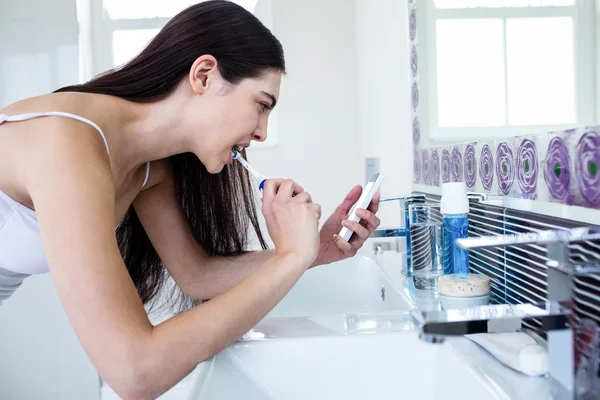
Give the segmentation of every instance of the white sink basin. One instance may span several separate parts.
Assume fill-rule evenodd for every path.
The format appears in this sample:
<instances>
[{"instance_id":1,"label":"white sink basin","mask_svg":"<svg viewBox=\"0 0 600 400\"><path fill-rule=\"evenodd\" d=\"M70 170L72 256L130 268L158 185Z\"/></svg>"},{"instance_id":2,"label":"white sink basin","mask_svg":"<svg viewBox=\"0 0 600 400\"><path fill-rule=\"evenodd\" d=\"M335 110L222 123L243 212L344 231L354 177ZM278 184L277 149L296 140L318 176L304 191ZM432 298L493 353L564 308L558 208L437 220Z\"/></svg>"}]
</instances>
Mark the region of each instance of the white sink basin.
<instances>
[{"instance_id":1,"label":"white sink basin","mask_svg":"<svg viewBox=\"0 0 600 400\"><path fill-rule=\"evenodd\" d=\"M544 381L526 377L501 365L468 339L457 338L446 344L429 344L420 340L410 312L414 305L390 280L377 263L366 257L358 256L351 259L307 271L290 292L271 313L239 341L231 345L209 361L199 364L195 371L188 400L269 399L301 400L372 399L533 399L552 398L552 388ZM382 286L385 290L384 300L381 295Z\"/></svg>"},{"instance_id":2,"label":"white sink basin","mask_svg":"<svg viewBox=\"0 0 600 400\"><path fill-rule=\"evenodd\" d=\"M460 360L449 345L432 345L420 341L415 332L349 336L283 339L238 343L229 347L214 358L203 382L191 393L190 400L267 399L305 400L310 399L446 399L475 400L504 398Z\"/></svg>"},{"instance_id":3,"label":"white sink basin","mask_svg":"<svg viewBox=\"0 0 600 400\"><path fill-rule=\"evenodd\" d=\"M355 257L328 265L321 266L308 270L281 302L266 317L290 317L311 316L327 314L346 314L369 313L409 310L415 307L413 303L395 287L376 262L366 256L355 256Z\"/></svg>"},{"instance_id":4,"label":"white sink basin","mask_svg":"<svg viewBox=\"0 0 600 400\"><path fill-rule=\"evenodd\" d=\"M465 338L454 338L443 344L430 344L420 340L410 312L415 304L396 287L376 262L366 257L358 256L351 259L307 271L297 284L271 313L242 338L208 361L200 364L195 370L188 400L246 400L283 399L287 400L388 399L477 399L514 399L525 400L555 398L556 389L545 379L527 377L500 364L490 355ZM385 297L381 296L381 287L385 288Z\"/></svg>"}]
</instances>

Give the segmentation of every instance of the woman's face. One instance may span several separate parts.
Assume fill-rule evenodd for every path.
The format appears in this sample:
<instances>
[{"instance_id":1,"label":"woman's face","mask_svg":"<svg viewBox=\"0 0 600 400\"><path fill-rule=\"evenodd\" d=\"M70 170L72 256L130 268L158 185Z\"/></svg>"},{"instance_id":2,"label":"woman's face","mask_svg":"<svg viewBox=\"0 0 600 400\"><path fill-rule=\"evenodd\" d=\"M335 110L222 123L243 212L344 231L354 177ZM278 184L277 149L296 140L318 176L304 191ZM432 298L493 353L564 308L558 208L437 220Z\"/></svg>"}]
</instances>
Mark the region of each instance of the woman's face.
<instances>
[{"instance_id":1,"label":"woman's face","mask_svg":"<svg viewBox=\"0 0 600 400\"><path fill-rule=\"evenodd\" d=\"M221 76L216 67L207 72L204 76L197 74L199 80L191 85L201 85L196 94L193 106L196 112L189 118L194 125L191 146L194 152L209 172L215 174L220 172L226 164L232 163L232 148L239 146L239 148L250 146L252 141L264 141L267 136L268 118L279 97L281 78L281 71L268 71L262 77L244 79L237 84L233 85L225 81Z\"/></svg>"}]
</instances>

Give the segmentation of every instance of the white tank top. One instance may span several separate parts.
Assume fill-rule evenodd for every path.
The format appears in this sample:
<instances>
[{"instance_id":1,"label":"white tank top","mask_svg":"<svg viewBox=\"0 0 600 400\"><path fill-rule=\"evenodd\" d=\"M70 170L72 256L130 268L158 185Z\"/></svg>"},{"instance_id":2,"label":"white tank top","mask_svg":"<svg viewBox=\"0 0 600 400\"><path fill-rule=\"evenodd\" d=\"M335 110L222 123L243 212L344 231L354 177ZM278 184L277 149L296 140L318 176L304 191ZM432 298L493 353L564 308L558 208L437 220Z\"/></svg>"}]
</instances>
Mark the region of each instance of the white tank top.
<instances>
[{"instance_id":1,"label":"white tank top","mask_svg":"<svg viewBox=\"0 0 600 400\"><path fill-rule=\"evenodd\" d=\"M21 285L25 278L33 274L47 273L49 269L44 252L40 235L36 212L19 203L0 190L0 305ZM109 153L109 148L106 138L99 126L88 119L72 114L61 112L49 112L45 113L31 113L12 116L0 114L0 123L22 121L45 116L61 116L81 121L95 128L101 136ZM147 184L149 173L150 164L149 161L146 165L146 173L142 188Z\"/></svg>"}]
</instances>

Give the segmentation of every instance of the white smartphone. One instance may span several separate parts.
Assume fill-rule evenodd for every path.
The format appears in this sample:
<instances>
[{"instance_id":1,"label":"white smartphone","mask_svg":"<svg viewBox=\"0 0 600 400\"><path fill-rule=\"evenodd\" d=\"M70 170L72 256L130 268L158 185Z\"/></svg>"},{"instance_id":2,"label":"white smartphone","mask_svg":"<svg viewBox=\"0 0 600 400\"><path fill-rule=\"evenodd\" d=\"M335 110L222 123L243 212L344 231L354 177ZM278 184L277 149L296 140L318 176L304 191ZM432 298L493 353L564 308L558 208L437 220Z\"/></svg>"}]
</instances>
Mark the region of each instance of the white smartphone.
<instances>
[{"instance_id":1,"label":"white smartphone","mask_svg":"<svg viewBox=\"0 0 600 400\"><path fill-rule=\"evenodd\" d=\"M375 194L378 190L385 176L381 173L376 173L378 174L373 175L367 184L362 193L359 199L355 204L352 209L349 216L348 220L359 222L360 218L356 215L356 210L359 208L366 210L370 204ZM343 227L338 235L344 239L348 242L354 232L345 227Z\"/></svg>"}]
</instances>

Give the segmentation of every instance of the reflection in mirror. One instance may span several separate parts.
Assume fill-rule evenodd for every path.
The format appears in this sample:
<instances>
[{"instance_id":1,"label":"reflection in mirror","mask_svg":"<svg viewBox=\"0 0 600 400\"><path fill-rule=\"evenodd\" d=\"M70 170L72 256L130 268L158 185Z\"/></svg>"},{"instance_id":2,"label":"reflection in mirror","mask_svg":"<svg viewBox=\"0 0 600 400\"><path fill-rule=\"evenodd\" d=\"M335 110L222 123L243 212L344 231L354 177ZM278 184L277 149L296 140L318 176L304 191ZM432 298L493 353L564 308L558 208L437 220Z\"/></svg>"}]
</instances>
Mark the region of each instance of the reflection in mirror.
<instances>
[{"instance_id":1,"label":"reflection in mirror","mask_svg":"<svg viewBox=\"0 0 600 400\"><path fill-rule=\"evenodd\" d=\"M595 17L600 0L426 0L418 3L418 40L413 51L417 51L420 85L421 143L423 148L442 144L553 131L598 124L600 106L596 98L598 77L600 66L597 61L600 26Z\"/></svg>"},{"instance_id":2,"label":"reflection in mirror","mask_svg":"<svg viewBox=\"0 0 600 400\"><path fill-rule=\"evenodd\" d=\"M498 196L503 206L597 225L600 221L600 128L600 102L598 97L600 81L600 17L600 0L409 0L409 31L410 47L412 128L414 149L413 168L414 190L440 195L442 183L464 181L470 191Z\"/></svg>"}]
</instances>

